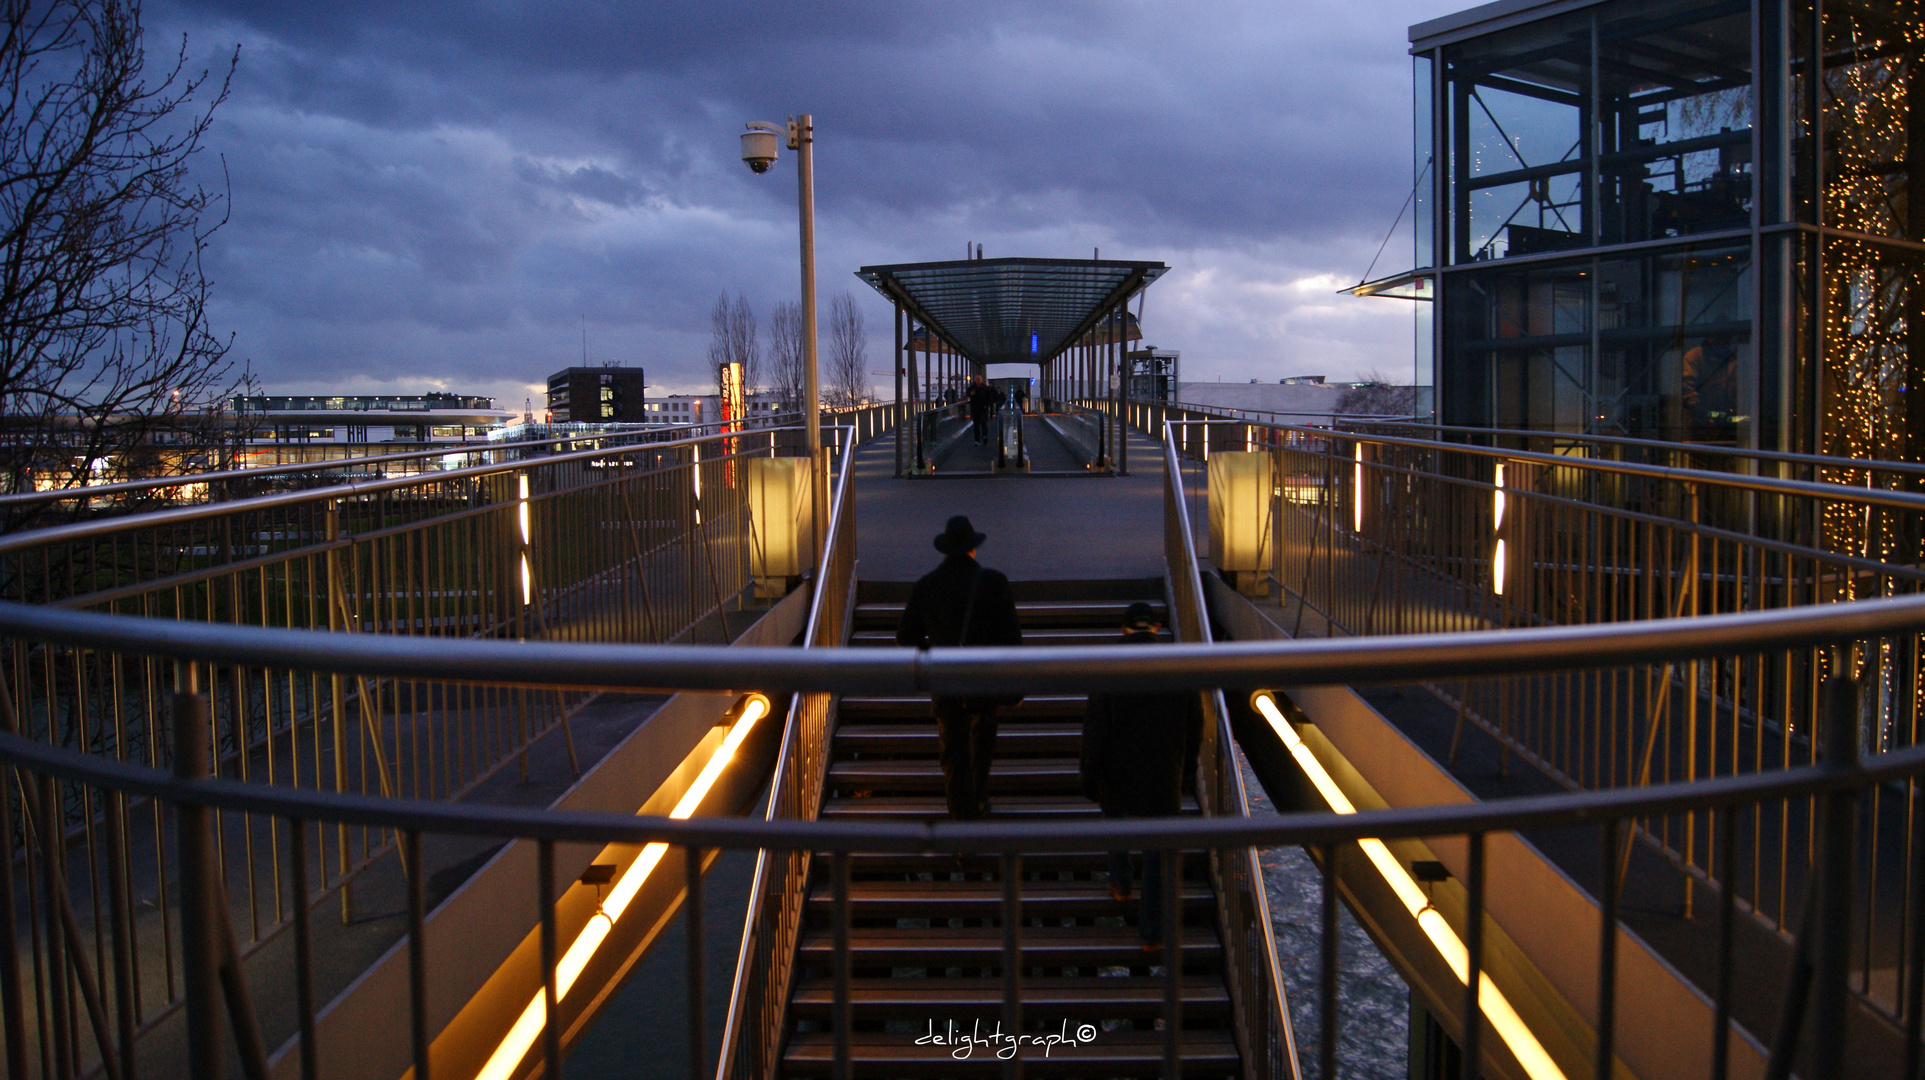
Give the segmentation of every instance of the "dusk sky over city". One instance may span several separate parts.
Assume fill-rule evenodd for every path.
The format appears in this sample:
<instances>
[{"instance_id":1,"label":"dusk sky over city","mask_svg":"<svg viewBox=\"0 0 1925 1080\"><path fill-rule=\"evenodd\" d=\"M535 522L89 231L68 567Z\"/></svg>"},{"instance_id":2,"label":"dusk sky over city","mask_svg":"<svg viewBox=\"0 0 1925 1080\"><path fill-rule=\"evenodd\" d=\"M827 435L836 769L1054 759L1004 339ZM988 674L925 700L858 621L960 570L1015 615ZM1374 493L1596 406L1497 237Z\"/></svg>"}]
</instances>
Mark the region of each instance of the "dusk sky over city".
<instances>
[{"instance_id":1,"label":"dusk sky over city","mask_svg":"<svg viewBox=\"0 0 1925 1080\"><path fill-rule=\"evenodd\" d=\"M704 390L710 309L721 291L746 294L759 317L797 293L794 154L758 178L737 157L741 122L812 111L817 129L818 270L822 305L846 288L869 315L871 369L887 371L890 308L851 273L862 264L958 259L972 240L989 255L1161 259L1173 268L1147 295L1147 341L1184 352L1186 380L1410 374L1411 310L1406 302L1335 295L1365 272L1411 187L1408 25L1464 6L1458 0L1328 3L890 3L732 4L276 3L188 0L147 9L150 64L163 62L182 33L201 64L240 43L240 64L200 164L216 185L223 156L232 192L231 219L208 252L217 301L212 320L270 393L483 393L517 409L554 369L588 360L647 367L654 393ZM1408 215L1373 276L1409 265Z\"/></svg>"}]
</instances>

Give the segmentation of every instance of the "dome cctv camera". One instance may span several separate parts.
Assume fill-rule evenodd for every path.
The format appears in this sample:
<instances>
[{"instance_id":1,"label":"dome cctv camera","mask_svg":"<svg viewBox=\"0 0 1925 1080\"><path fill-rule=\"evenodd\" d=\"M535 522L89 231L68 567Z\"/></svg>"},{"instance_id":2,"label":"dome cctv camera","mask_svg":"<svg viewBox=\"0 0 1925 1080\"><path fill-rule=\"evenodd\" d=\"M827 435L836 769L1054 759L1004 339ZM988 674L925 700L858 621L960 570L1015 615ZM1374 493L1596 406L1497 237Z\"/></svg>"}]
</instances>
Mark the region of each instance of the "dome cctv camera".
<instances>
[{"instance_id":1,"label":"dome cctv camera","mask_svg":"<svg viewBox=\"0 0 1925 1080\"><path fill-rule=\"evenodd\" d=\"M754 173L765 174L777 159L780 129L773 124L762 122L749 122L747 131L741 135L741 158Z\"/></svg>"}]
</instances>

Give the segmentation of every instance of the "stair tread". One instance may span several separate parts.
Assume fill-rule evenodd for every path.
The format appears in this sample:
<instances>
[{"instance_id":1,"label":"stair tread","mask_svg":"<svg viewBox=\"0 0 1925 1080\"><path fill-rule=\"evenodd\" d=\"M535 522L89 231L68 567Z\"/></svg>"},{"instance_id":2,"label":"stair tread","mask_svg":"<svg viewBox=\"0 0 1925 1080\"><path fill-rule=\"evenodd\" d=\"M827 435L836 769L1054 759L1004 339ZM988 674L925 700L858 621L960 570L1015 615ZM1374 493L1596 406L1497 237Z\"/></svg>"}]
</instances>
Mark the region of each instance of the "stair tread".
<instances>
[{"instance_id":1,"label":"stair tread","mask_svg":"<svg viewBox=\"0 0 1925 1080\"><path fill-rule=\"evenodd\" d=\"M821 810L821 817L947 817L946 805L941 795L918 795L826 799ZM993 794L990 799L992 813L999 818L1078 815L1098 817L1102 811L1093 803L1079 795ZM1181 813L1187 815L1197 812L1194 797L1185 796Z\"/></svg>"},{"instance_id":2,"label":"stair tread","mask_svg":"<svg viewBox=\"0 0 1925 1080\"><path fill-rule=\"evenodd\" d=\"M913 881L891 882L858 881L850 883L849 902L859 905L920 905L932 912L939 907L973 906L999 908L1003 899L1002 883L995 881ZM1135 911L1136 900L1121 904L1110 897L1106 882L1024 882L1021 892L1023 907L1079 903L1098 904L1116 909L1118 913ZM1206 903L1212 899L1211 889L1203 883L1185 883L1182 896L1187 903ZM832 899L826 890L819 889L808 898L812 905L827 906Z\"/></svg>"},{"instance_id":3,"label":"stair tread","mask_svg":"<svg viewBox=\"0 0 1925 1080\"><path fill-rule=\"evenodd\" d=\"M871 782L879 786L891 783L919 785L940 784L942 777L940 762L928 759L904 759L876 758L856 761L838 761L830 766L829 776L832 783L843 784ZM1075 759L1049 758L1004 758L992 762L990 773L992 783L998 779L1049 779L1075 781L1080 779L1080 767Z\"/></svg>"},{"instance_id":4,"label":"stair tread","mask_svg":"<svg viewBox=\"0 0 1925 1080\"><path fill-rule=\"evenodd\" d=\"M857 978L850 983L851 1001L860 1004L945 1005L1002 1004L1004 983L1000 977L958 977L935 979ZM1160 1006L1164 999L1165 980L1160 976L1080 977L1025 977L1022 981L1022 1000L1026 1007L1049 1007L1081 1001L1109 1003L1140 1003ZM1226 984L1214 976L1185 976L1180 987L1185 1004L1228 1003ZM833 1002L834 980L820 977L799 979L793 1000L798 1004L817 1005Z\"/></svg>"},{"instance_id":5,"label":"stair tread","mask_svg":"<svg viewBox=\"0 0 1925 1080\"><path fill-rule=\"evenodd\" d=\"M849 932L850 949L859 952L919 953L934 959L964 956L981 956L992 962L1002 955L1004 933L1000 927L850 927ZM1031 926L1022 928L1023 950L1026 957L1041 953L1127 951L1140 962L1144 956L1136 930L1125 926L1079 926L1069 927ZM1186 957L1218 954L1222 950L1213 927L1184 927L1182 945ZM828 954L832 948L832 931L824 927L804 930L799 945L803 952Z\"/></svg>"},{"instance_id":6,"label":"stair tread","mask_svg":"<svg viewBox=\"0 0 1925 1080\"><path fill-rule=\"evenodd\" d=\"M1072 1073L1094 1067L1156 1067L1161 1065L1164 1043L1161 1031L1099 1031L1091 1042L1075 1046L1025 1045L1020 1054L1029 1072L1044 1068ZM994 1046L977 1044L967 1060L954 1055L960 1047L927 1040L919 1045L915 1033L855 1032L849 1036L849 1052L853 1062L875 1066L915 1067L919 1073L936 1066L957 1072L980 1072L997 1064ZM1215 1029L1186 1029L1179 1033L1179 1043L1186 1072L1199 1067L1234 1068L1240 1060L1232 1032ZM834 1038L830 1033L798 1032L790 1038L783 1057L785 1067L827 1067L833 1064Z\"/></svg>"},{"instance_id":7,"label":"stair tread","mask_svg":"<svg viewBox=\"0 0 1925 1080\"><path fill-rule=\"evenodd\" d=\"M869 741L893 738L935 739L938 734L932 718L924 718L914 722L865 724L857 728L837 730L837 738L855 741ZM1066 736L1080 737L1082 728L1079 722L1054 720L999 725L998 737L1040 738Z\"/></svg>"}]
</instances>

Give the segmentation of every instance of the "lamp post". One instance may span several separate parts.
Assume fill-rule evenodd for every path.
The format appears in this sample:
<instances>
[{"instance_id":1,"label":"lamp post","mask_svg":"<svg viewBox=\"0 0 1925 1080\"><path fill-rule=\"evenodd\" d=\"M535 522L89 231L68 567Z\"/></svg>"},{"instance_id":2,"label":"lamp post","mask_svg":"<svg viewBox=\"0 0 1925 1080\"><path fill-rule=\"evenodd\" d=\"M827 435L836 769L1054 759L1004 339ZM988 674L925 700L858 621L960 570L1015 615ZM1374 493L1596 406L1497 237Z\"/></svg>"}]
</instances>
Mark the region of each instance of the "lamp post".
<instances>
[{"instance_id":1,"label":"lamp post","mask_svg":"<svg viewBox=\"0 0 1925 1080\"><path fill-rule=\"evenodd\" d=\"M741 157L754 173L765 174L778 158L778 136L786 135L787 147L798 152L798 194L801 273L802 342L804 369L803 407L805 448L811 464L812 533L818 571L825 538L827 489L826 462L820 438L819 383L815 281L813 194L812 115L802 114L789 118L785 128L768 122L748 122L741 138Z\"/></svg>"}]
</instances>

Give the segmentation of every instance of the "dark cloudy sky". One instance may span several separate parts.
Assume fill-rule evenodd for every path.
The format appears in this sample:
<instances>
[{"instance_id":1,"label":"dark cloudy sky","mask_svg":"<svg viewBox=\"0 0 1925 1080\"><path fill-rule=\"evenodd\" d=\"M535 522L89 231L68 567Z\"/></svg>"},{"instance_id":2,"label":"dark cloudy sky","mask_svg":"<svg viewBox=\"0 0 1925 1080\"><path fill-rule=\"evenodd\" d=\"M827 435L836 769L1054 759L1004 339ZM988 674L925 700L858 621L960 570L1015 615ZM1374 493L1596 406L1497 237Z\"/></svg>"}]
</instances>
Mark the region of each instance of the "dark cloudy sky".
<instances>
[{"instance_id":1,"label":"dark cloudy sky","mask_svg":"<svg viewBox=\"0 0 1925 1080\"><path fill-rule=\"evenodd\" d=\"M211 253L219 324L271 393L452 391L489 394L516 408L556 368L580 361L585 324L590 359L646 366L660 393L702 388L710 309L719 291L744 292L759 315L797 292L793 154L759 178L738 162L741 121L813 111L817 130L818 268L823 307L836 290L854 291L870 316L872 368L886 371L889 309L851 274L860 264L960 258L969 240L990 255L1162 259L1174 269L1149 291L1145 323L1151 344L1183 350L1187 379L1410 371L1410 306L1334 295L1364 273L1411 186L1408 25L1469 5L1453 0L1206 2L637 2L537 4L481 0L418 4L362 0L149 0L150 52L185 33L197 56L242 46L232 97L219 111L209 150L226 158L233 214ZM1407 225L1376 272L1409 265Z\"/></svg>"}]
</instances>

